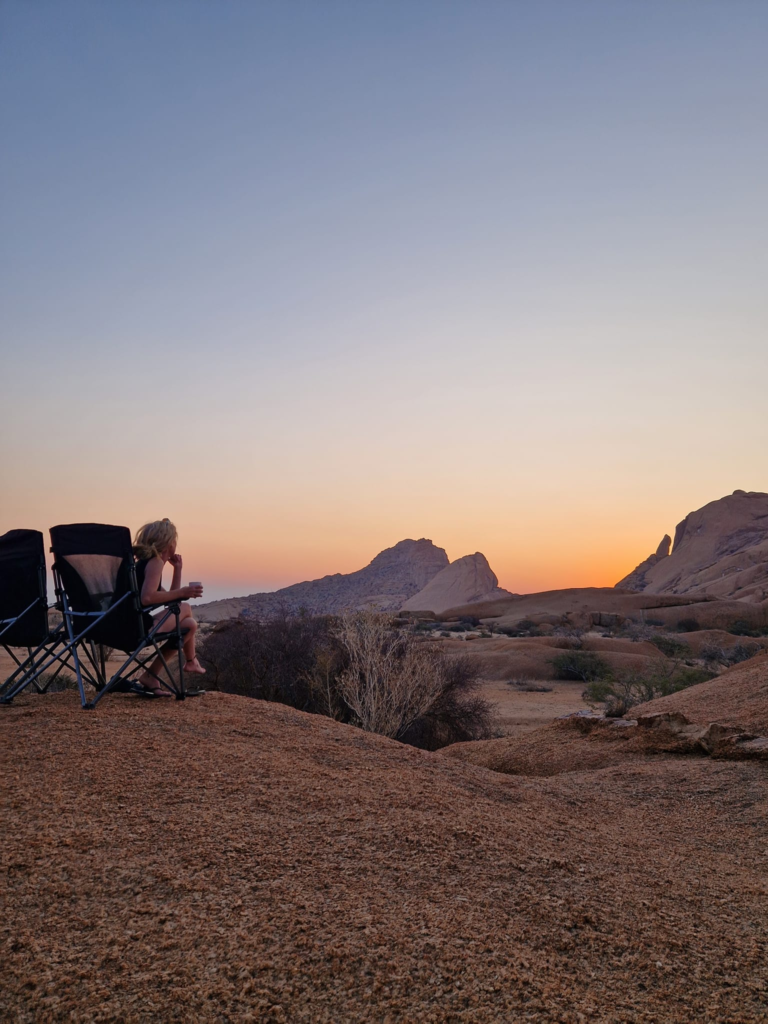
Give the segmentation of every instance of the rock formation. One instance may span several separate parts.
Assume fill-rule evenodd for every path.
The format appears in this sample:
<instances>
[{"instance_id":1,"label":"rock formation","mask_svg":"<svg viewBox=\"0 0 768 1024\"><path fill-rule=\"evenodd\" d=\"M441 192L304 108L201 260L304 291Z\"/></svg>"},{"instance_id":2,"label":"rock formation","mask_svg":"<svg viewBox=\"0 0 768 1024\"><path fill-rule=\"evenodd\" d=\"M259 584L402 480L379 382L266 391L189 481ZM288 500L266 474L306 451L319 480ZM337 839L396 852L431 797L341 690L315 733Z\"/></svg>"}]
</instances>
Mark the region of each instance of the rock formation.
<instances>
[{"instance_id":1,"label":"rock formation","mask_svg":"<svg viewBox=\"0 0 768 1024\"><path fill-rule=\"evenodd\" d=\"M498 580L484 555L480 552L457 559L433 577L427 585L418 593L405 602L402 610L413 611L427 611L439 614L452 607L509 596L509 592L498 587Z\"/></svg>"},{"instance_id":2,"label":"rock formation","mask_svg":"<svg viewBox=\"0 0 768 1024\"><path fill-rule=\"evenodd\" d=\"M640 590L650 594L685 594L694 593L722 599L728 598L757 603L768 599L768 493L735 491L730 495L710 503L690 514L677 526L671 555L659 557L662 548L616 585L620 589Z\"/></svg>"},{"instance_id":3,"label":"rock formation","mask_svg":"<svg viewBox=\"0 0 768 1024\"><path fill-rule=\"evenodd\" d=\"M671 542L670 536L665 534L656 551L641 563L629 574L616 585L616 589L635 591L643 591L647 585L646 578L646 573L663 558L669 557Z\"/></svg>"},{"instance_id":4,"label":"rock formation","mask_svg":"<svg viewBox=\"0 0 768 1024\"><path fill-rule=\"evenodd\" d=\"M195 612L201 621L213 622L241 615L268 617L282 612L295 613L303 609L312 614L331 614L368 606L384 610L398 610L411 597L420 591L439 573L450 564L446 552L427 539L414 540L406 539L381 552L365 568L349 574L332 574L317 580L299 583L271 593L260 593L241 598L232 598L195 606Z\"/></svg>"}]
</instances>

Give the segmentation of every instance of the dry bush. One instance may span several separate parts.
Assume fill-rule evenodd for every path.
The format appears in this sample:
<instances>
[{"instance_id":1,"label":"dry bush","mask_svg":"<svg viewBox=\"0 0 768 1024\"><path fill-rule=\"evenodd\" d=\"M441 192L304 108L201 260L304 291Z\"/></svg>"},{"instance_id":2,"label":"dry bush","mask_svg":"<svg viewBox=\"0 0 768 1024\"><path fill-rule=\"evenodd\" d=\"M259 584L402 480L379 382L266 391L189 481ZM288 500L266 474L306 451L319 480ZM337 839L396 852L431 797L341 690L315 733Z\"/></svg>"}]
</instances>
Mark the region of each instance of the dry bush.
<instances>
[{"instance_id":1,"label":"dry bush","mask_svg":"<svg viewBox=\"0 0 768 1024\"><path fill-rule=\"evenodd\" d=\"M335 634L348 655L349 665L339 676L339 691L363 730L398 739L420 717L427 712L440 692L441 681L437 663L437 651L426 645L416 645L405 633L392 629L384 616L366 611L343 619Z\"/></svg>"},{"instance_id":2,"label":"dry bush","mask_svg":"<svg viewBox=\"0 0 768 1024\"><path fill-rule=\"evenodd\" d=\"M68 670L57 672L44 672L39 675L36 680L37 685L45 692L50 693L56 693L77 689L77 682L75 676Z\"/></svg>"},{"instance_id":3,"label":"dry bush","mask_svg":"<svg viewBox=\"0 0 768 1024\"><path fill-rule=\"evenodd\" d=\"M677 628L679 632L698 632L702 627L698 619L691 617L681 618L677 623Z\"/></svg>"},{"instance_id":4,"label":"dry bush","mask_svg":"<svg viewBox=\"0 0 768 1024\"><path fill-rule=\"evenodd\" d=\"M207 671L206 684L209 688L250 697L287 704L298 709L342 719L349 718L336 695L336 680L345 663L343 650L334 637L335 621L327 617L291 616L285 614L264 622L252 619L236 619L219 623L202 643L200 657Z\"/></svg>"},{"instance_id":5,"label":"dry bush","mask_svg":"<svg viewBox=\"0 0 768 1024\"><path fill-rule=\"evenodd\" d=\"M650 638L650 642L656 646L665 656L673 659L678 658L689 657L691 653L690 645L686 642L664 634L659 634Z\"/></svg>"},{"instance_id":6,"label":"dry bush","mask_svg":"<svg viewBox=\"0 0 768 1024\"><path fill-rule=\"evenodd\" d=\"M768 635L768 628L766 625L748 621L744 619L739 619L729 623L725 629L733 635L741 636L758 637Z\"/></svg>"},{"instance_id":7,"label":"dry bush","mask_svg":"<svg viewBox=\"0 0 768 1024\"><path fill-rule=\"evenodd\" d=\"M200 656L207 670L206 684L213 689L286 704L307 712L320 714L427 749L436 749L448 743L490 735L493 720L492 705L476 694L477 679L468 659L448 658L431 643L419 640L411 631L397 628L387 616L366 611L343 619L286 615L264 622L246 618L219 623L202 643Z\"/></svg>"},{"instance_id":8,"label":"dry bush","mask_svg":"<svg viewBox=\"0 0 768 1024\"><path fill-rule=\"evenodd\" d=\"M583 628L572 624L568 622L565 622L555 628L554 635L564 638L569 640L573 649L578 650L582 649L584 636L587 631Z\"/></svg>"},{"instance_id":9,"label":"dry bush","mask_svg":"<svg viewBox=\"0 0 768 1024\"><path fill-rule=\"evenodd\" d=\"M435 749L457 740L479 738L490 734L493 717L493 705L476 694L478 684L474 669L468 659L449 658L432 645L418 642L412 635L392 628L385 616L366 611L343 618L336 632L336 636L346 652L349 666L338 676L339 693L361 728L427 749Z\"/></svg>"},{"instance_id":10,"label":"dry bush","mask_svg":"<svg viewBox=\"0 0 768 1024\"><path fill-rule=\"evenodd\" d=\"M699 654L700 658L707 663L718 663L728 666L734 665L753 658L763 650L760 644L753 642L741 643L726 647L713 643L702 645Z\"/></svg>"}]
</instances>

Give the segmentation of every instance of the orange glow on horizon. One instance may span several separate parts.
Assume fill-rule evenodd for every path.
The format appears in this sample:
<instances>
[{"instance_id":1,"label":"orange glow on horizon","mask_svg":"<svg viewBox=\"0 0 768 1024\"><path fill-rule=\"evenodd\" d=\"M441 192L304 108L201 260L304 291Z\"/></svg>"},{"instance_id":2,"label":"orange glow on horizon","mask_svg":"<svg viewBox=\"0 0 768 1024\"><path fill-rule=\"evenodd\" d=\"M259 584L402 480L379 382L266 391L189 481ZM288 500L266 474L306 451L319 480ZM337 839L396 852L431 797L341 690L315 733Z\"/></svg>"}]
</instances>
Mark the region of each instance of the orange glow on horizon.
<instances>
[{"instance_id":1,"label":"orange glow on horizon","mask_svg":"<svg viewBox=\"0 0 768 1024\"><path fill-rule=\"evenodd\" d=\"M184 497L185 471L151 480L141 487L117 474L95 493L62 477L48 486L36 478L8 487L0 519L0 532L22 526L46 530L60 522L101 522L125 524L134 532L144 522L168 514L178 526L185 579L201 579L207 586L206 599L277 589L298 582L362 569L382 550L406 538L429 538L453 560L479 550L486 556L502 587L516 594L575 587L611 587L650 554L687 513L738 488L759 490L747 472L729 466L716 481L704 453L696 487L658 470L656 492L616 472L604 480L600 466L560 463L557 482L547 479L547 467L537 464L522 466L515 476L474 460L468 486L456 487L457 469L419 463L396 487L383 469L360 463L359 473L341 489L337 476L295 472L291 479L248 477L218 470L211 484L192 498Z\"/></svg>"}]
</instances>

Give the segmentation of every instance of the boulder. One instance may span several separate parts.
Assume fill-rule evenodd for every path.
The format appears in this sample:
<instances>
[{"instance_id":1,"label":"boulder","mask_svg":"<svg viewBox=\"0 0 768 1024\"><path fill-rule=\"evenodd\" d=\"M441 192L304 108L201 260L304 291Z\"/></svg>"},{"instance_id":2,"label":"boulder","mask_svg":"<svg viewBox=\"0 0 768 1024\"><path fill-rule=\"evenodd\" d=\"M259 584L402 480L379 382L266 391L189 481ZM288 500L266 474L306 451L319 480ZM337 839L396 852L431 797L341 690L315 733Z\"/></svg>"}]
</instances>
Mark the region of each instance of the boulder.
<instances>
[{"instance_id":1,"label":"boulder","mask_svg":"<svg viewBox=\"0 0 768 1024\"><path fill-rule=\"evenodd\" d=\"M732 494L712 502L686 516L677 526L671 554L666 554L666 536L658 550L616 585L619 589L641 591L650 594L694 594L721 599L731 599L759 604L768 598L768 493L736 490Z\"/></svg>"},{"instance_id":2,"label":"boulder","mask_svg":"<svg viewBox=\"0 0 768 1024\"><path fill-rule=\"evenodd\" d=\"M492 600L496 598L509 596L508 592L498 587L498 580L484 555L479 552L455 560L434 576L426 586L402 605L403 611L430 611L438 615L447 610L458 606Z\"/></svg>"},{"instance_id":3,"label":"boulder","mask_svg":"<svg viewBox=\"0 0 768 1024\"><path fill-rule=\"evenodd\" d=\"M665 534L654 553L642 562L629 574L615 585L617 589L636 591L643 591L647 585L646 577L649 570L658 564L661 559L668 557L671 544L671 537Z\"/></svg>"}]
</instances>

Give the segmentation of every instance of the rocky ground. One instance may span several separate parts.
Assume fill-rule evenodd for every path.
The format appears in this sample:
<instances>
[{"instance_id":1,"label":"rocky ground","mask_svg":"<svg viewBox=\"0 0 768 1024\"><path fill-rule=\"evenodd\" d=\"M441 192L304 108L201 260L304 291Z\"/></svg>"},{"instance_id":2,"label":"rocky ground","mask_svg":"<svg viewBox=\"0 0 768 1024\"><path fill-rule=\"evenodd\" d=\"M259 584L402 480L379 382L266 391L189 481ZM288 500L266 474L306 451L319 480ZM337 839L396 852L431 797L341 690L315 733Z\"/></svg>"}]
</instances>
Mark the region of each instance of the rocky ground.
<instances>
[{"instance_id":1,"label":"rocky ground","mask_svg":"<svg viewBox=\"0 0 768 1024\"><path fill-rule=\"evenodd\" d=\"M757 759L768 762L768 653L763 653L724 672L713 679L633 707L621 720L606 719L597 709L575 709L555 721L539 724L529 721L530 728L504 729L505 734L495 739L455 744L443 750L445 755L499 772L528 776L548 776L577 771L588 771L632 763L650 763L658 754L692 754L730 760Z\"/></svg>"},{"instance_id":2,"label":"rocky ground","mask_svg":"<svg viewBox=\"0 0 768 1024\"><path fill-rule=\"evenodd\" d=\"M737 725L748 731L768 737L768 653L763 653L725 672L714 679L674 694L651 701L637 710L642 713L678 712L693 721L702 723L719 722L731 725Z\"/></svg>"},{"instance_id":3,"label":"rocky ground","mask_svg":"<svg viewBox=\"0 0 768 1024\"><path fill-rule=\"evenodd\" d=\"M22 699L0 710L3 826L0 1018L21 1022L86 1021L495 1022L499 1021L736 1022L768 1021L766 914L768 908L767 764L662 755L544 778L501 775L439 754L426 753L279 706L214 693L182 704L114 696L93 712L82 712L70 693Z\"/></svg>"}]
</instances>

